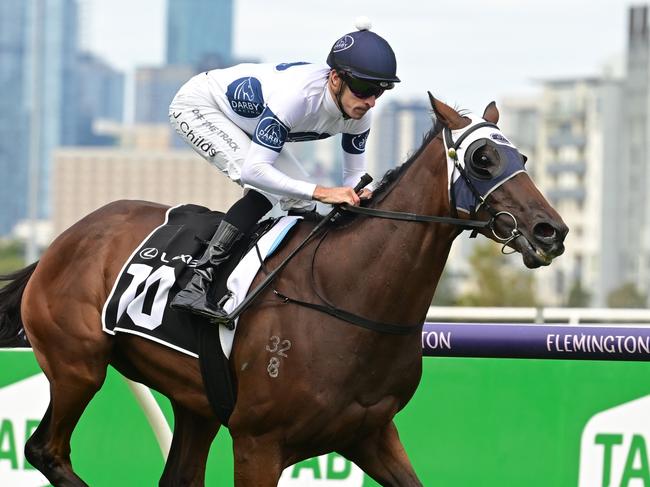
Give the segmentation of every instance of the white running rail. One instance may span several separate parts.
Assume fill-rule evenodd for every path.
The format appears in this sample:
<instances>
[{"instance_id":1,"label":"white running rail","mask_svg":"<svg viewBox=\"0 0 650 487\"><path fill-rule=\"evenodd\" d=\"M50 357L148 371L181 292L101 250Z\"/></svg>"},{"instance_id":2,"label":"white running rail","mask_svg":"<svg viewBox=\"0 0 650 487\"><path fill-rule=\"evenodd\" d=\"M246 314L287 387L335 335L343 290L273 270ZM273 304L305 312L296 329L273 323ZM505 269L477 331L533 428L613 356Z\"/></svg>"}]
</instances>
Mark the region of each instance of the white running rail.
<instances>
[{"instance_id":1,"label":"white running rail","mask_svg":"<svg viewBox=\"0 0 650 487\"><path fill-rule=\"evenodd\" d=\"M624 324L650 324L650 309L596 308L510 307L455 307L431 306L427 314L427 321L443 321L452 322L456 321L479 322L485 321L516 322L557 323L571 324L588 323L605 323L609 325Z\"/></svg>"},{"instance_id":2,"label":"white running rail","mask_svg":"<svg viewBox=\"0 0 650 487\"><path fill-rule=\"evenodd\" d=\"M126 383L135 396L146 417L149 422L154 433L161 451L164 460L166 461L170 450L172 438L172 433L169 425L160 407L154 397L150 389L142 384L130 380L125 378Z\"/></svg>"}]
</instances>

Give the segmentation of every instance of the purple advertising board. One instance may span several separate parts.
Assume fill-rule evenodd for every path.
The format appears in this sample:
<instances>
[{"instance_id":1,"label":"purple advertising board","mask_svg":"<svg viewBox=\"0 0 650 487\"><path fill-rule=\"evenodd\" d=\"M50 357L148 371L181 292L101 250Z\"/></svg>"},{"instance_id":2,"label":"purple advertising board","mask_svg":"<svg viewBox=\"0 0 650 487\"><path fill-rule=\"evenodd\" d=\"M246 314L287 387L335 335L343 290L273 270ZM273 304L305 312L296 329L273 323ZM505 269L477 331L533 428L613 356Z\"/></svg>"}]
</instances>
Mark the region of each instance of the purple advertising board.
<instances>
[{"instance_id":1,"label":"purple advertising board","mask_svg":"<svg viewBox=\"0 0 650 487\"><path fill-rule=\"evenodd\" d=\"M422 333L423 356L546 359L583 360L650 361L650 327L637 326L564 325L516 324L429 323L425 323Z\"/></svg>"}]
</instances>

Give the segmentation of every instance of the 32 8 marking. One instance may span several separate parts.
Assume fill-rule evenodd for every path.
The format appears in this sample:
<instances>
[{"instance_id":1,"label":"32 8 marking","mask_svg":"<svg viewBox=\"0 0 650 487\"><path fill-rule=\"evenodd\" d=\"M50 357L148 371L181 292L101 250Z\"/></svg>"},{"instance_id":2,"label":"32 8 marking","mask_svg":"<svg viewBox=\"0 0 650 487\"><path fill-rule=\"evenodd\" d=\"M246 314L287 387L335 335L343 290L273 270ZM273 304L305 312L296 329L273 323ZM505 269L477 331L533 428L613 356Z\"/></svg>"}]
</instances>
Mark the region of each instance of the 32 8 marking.
<instances>
[{"instance_id":1,"label":"32 8 marking","mask_svg":"<svg viewBox=\"0 0 650 487\"><path fill-rule=\"evenodd\" d=\"M291 343L290 340L281 340L281 338L277 336L273 336L268 339L272 342L272 346L268 345L266 346L266 350L272 353L276 353L282 357L287 358L287 356L284 352L288 351L291 347Z\"/></svg>"},{"instance_id":2,"label":"32 8 marking","mask_svg":"<svg viewBox=\"0 0 650 487\"><path fill-rule=\"evenodd\" d=\"M269 337L270 344L265 345L266 350L271 353L277 355L270 358L269 363L267 367L267 371L270 377L275 378L279 377L279 370L281 363L281 359L278 357L289 358L286 352L290 349L292 345L290 340L283 340L278 336L273 336Z\"/></svg>"}]
</instances>

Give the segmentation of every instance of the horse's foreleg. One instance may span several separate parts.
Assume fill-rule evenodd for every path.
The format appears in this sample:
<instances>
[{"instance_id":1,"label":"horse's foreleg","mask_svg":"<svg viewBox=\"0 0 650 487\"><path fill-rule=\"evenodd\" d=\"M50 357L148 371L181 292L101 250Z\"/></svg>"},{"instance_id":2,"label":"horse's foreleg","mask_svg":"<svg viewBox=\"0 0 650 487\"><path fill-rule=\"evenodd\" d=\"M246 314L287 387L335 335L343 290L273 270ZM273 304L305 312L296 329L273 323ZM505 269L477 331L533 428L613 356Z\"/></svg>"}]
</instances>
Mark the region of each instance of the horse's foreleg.
<instances>
[{"instance_id":1,"label":"horse's foreleg","mask_svg":"<svg viewBox=\"0 0 650 487\"><path fill-rule=\"evenodd\" d=\"M172 486L177 487L188 486L203 486L205 481L205 472L207 459L210 447L220 426L219 422L214 418L206 418L187 409L176 402L172 401L174 413L174 433L171 448L159 486Z\"/></svg>"},{"instance_id":2,"label":"horse's foreleg","mask_svg":"<svg viewBox=\"0 0 650 487\"><path fill-rule=\"evenodd\" d=\"M392 422L376 433L366 437L340 452L344 456L355 463L370 476L383 486L415 487L423 485L417 477L398 435L396 425Z\"/></svg>"},{"instance_id":3,"label":"horse's foreleg","mask_svg":"<svg viewBox=\"0 0 650 487\"><path fill-rule=\"evenodd\" d=\"M234 438L233 444L234 452L234 463L235 487L276 487L282 473L284 461L279 444L275 438L246 436Z\"/></svg>"}]
</instances>

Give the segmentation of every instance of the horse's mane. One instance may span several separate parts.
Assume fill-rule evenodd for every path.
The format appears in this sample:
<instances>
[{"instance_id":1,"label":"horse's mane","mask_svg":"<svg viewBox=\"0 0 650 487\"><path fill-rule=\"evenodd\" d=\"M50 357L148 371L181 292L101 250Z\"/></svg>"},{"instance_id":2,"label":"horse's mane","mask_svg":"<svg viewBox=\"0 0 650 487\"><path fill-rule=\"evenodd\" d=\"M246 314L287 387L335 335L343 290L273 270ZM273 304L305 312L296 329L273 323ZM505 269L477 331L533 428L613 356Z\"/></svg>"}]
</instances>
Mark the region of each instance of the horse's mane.
<instances>
[{"instance_id":1,"label":"horse's mane","mask_svg":"<svg viewBox=\"0 0 650 487\"><path fill-rule=\"evenodd\" d=\"M445 126L440 119L436 118L435 117L433 126L424 136L420 147L409 157L407 161L403 163L399 166L388 170L383 176L380 183L374 191L372 199L367 202L380 201L382 195L400 178L420 155L432 140L442 131Z\"/></svg>"},{"instance_id":2,"label":"horse's mane","mask_svg":"<svg viewBox=\"0 0 650 487\"><path fill-rule=\"evenodd\" d=\"M383 176L380 183L374 191L372 199L362 202L363 206L379 202L397 180L403 175L429 144L445 127L444 123L432 114L434 123L432 128L424 135L423 140L419 148L410 156L406 162L395 168L388 170ZM460 116L465 116L469 111L455 107Z\"/></svg>"}]
</instances>

